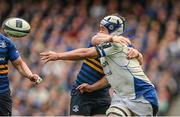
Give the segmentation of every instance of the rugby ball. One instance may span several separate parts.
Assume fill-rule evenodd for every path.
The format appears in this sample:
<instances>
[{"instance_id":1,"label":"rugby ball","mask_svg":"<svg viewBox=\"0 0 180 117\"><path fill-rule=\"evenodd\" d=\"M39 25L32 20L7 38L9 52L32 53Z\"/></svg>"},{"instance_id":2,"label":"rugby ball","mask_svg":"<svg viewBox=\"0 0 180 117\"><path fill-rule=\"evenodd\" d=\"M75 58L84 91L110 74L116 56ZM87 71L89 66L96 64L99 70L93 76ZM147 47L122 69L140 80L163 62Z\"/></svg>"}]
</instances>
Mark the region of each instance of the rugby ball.
<instances>
[{"instance_id":1,"label":"rugby ball","mask_svg":"<svg viewBox=\"0 0 180 117\"><path fill-rule=\"evenodd\" d=\"M23 37L27 35L30 31L31 28L29 23L25 20L20 18L12 17L14 18L9 18L4 21L2 25L2 28L5 33L10 36L18 38L19 37Z\"/></svg>"}]
</instances>

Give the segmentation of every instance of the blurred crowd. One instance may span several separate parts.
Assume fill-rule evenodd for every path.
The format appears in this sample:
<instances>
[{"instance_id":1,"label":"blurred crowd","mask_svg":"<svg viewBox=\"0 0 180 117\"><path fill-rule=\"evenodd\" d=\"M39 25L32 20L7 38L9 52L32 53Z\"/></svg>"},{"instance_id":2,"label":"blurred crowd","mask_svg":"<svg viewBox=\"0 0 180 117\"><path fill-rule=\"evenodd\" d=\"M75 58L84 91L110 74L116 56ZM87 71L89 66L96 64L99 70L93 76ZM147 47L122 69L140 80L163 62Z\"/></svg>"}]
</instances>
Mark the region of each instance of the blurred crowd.
<instances>
[{"instance_id":1,"label":"blurred crowd","mask_svg":"<svg viewBox=\"0 0 180 117\"><path fill-rule=\"evenodd\" d=\"M82 61L73 62L71 61L62 61L52 62L45 65L43 63L40 59L39 53L47 50L51 50L59 52L66 51L82 47L87 47L87 45L92 36L97 32L100 20L107 15L118 13L126 18L127 27L125 35L130 38L135 48L142 52L144 59L143 67L145 72L155 85L158 92L159 100L160 102L159 115L166 115L173 99L175 99L179 92L180 82L180 4L180 0L100 0L24 0L0 0L0 24L8 17L20 17L26 19L31 25L31 33L27 36L21 39L16 39L15 43L23 58L33 72L40 74L44 78L44 82L37 86L33 84L28 80L21 77L17 71L11 67L9 75L11 83L11 87L13 100L13 115L68 115L69 109L70 91L72 83L75 79L81 65Z\"/></svg>"}]
</instances>

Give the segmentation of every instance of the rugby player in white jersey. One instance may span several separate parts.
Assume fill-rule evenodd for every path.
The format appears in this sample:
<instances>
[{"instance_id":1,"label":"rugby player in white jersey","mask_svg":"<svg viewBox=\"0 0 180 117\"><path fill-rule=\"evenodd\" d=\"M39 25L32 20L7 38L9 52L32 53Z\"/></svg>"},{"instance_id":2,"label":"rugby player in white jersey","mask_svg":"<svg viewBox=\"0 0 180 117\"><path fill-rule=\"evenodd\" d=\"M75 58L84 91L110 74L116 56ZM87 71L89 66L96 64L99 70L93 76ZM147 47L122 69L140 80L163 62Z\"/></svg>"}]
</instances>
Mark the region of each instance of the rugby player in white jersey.
<instances>
[{"instance_id":1,"label":"rugby player in white jersey","mask_svg":"<svg viewBox=\"0 0 180 117\"><path fill-rule=\"evenodd\" d=\"M144 73L137 58L132 59L128 59L127 52L128 54L128 46L125 44L120 42L115 44L115 41L119 35L123 34L125 27L125 22L123 18L119 16L106 16L101 22L100 29L100 33L93 38L92 43L97 47L85 48L77 49L69 52L59 53L51 52L41 53L42 58L45 62L57 60L76 60L90 58L95 58L99 57L105 74L106 74L106 78L101 79L96 83L92 85L82 84L76 88L83 92L85 91L90 92L100 88L109 83L112 87L114 89L114 93L112 98L111 105L106 113L109 116L129 116L136 115L141 116L156 115L158 108L158 101L156 91L154 86ZM108 38L113 41L106 42L107 40L105 39L106 35L104 34L110 34L111 36L107 35ZM105 40L105 42L102 42L102 36ZM141 56L139 53L137 57Z\"/></svg>"}]
</instances>

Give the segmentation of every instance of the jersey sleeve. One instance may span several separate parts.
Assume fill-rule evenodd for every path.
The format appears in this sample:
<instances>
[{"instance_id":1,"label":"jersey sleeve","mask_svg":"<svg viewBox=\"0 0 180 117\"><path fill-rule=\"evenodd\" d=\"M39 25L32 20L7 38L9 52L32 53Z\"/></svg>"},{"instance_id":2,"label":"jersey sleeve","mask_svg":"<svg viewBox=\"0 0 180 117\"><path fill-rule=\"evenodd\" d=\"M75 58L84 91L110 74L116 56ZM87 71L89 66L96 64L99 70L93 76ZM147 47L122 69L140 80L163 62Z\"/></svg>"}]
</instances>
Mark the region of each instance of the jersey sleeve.
<instances>
[{"instance_id":1,"label":"jersey sleeve","mask_svg":"<svg viewBox=\"0 0 180 117\"><path fill-rule=\"evenodd\" d=\"M93 47L92 42L91 44L91 40L88 44L88 48Z\"/></svg>"},{"instance_id":2,"label":"jersey sleeve","mask_svg":"<svg viewBox=\"0 0 180 117\"><path fill-rule=\"evenodd\" d=\"M16 48L15 44L11 41L10 41L8 45L8 59L9 57L10 61L13 61L19 58L20 55L17 49Z\"/></svg>"},{"instance_id":3,"label":"jersey sleeve","mask_svg":"<svg viewBox=\"0 0 180 117\"><path fill-rule=\"evenodd\" d=\"M99 55L99 57L103 57L112 55L117 53L121 51L122 51L123 48L122 45L115 44L110 42L105 42L96 46L96 49Z\"/></svg>"}]
</instances>

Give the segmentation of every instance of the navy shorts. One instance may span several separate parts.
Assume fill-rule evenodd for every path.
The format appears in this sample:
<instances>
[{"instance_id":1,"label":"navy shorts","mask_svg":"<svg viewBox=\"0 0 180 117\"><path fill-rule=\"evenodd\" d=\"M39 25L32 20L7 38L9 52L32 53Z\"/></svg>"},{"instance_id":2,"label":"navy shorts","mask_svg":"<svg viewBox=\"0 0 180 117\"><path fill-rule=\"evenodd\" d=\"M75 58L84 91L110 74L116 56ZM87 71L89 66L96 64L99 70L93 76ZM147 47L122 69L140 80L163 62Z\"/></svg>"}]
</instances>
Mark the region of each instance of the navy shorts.
<instances>
[{"instance_id":1,"label":"navy shorts","mask_svg":"<svg viewBox=\"0 0 180 117\"><path fill-rule=\"evenodd\" d=\"M75 89L75 87L74 87L71 92L71 96L70 111L70 115L79 115L88 116L99 115L97 114L101 115L105 115L106 110L109 108L111 101L111 100L108 89L104 92L105 91L101 91L93 93L85 93L81 94L80 91Z\"/></svg>"},{"instance_id":2,"label":"navy shorts","mask_svg":"<svg viewBox=\"0 0 180 117\"><path fill-rule=\"evenodd\" d=\"M12 101L10 93L4 93L6 94L2 93L4 94L0 94L0 116L11 116L12 114Z\"/></svg>"}]
</instances>

